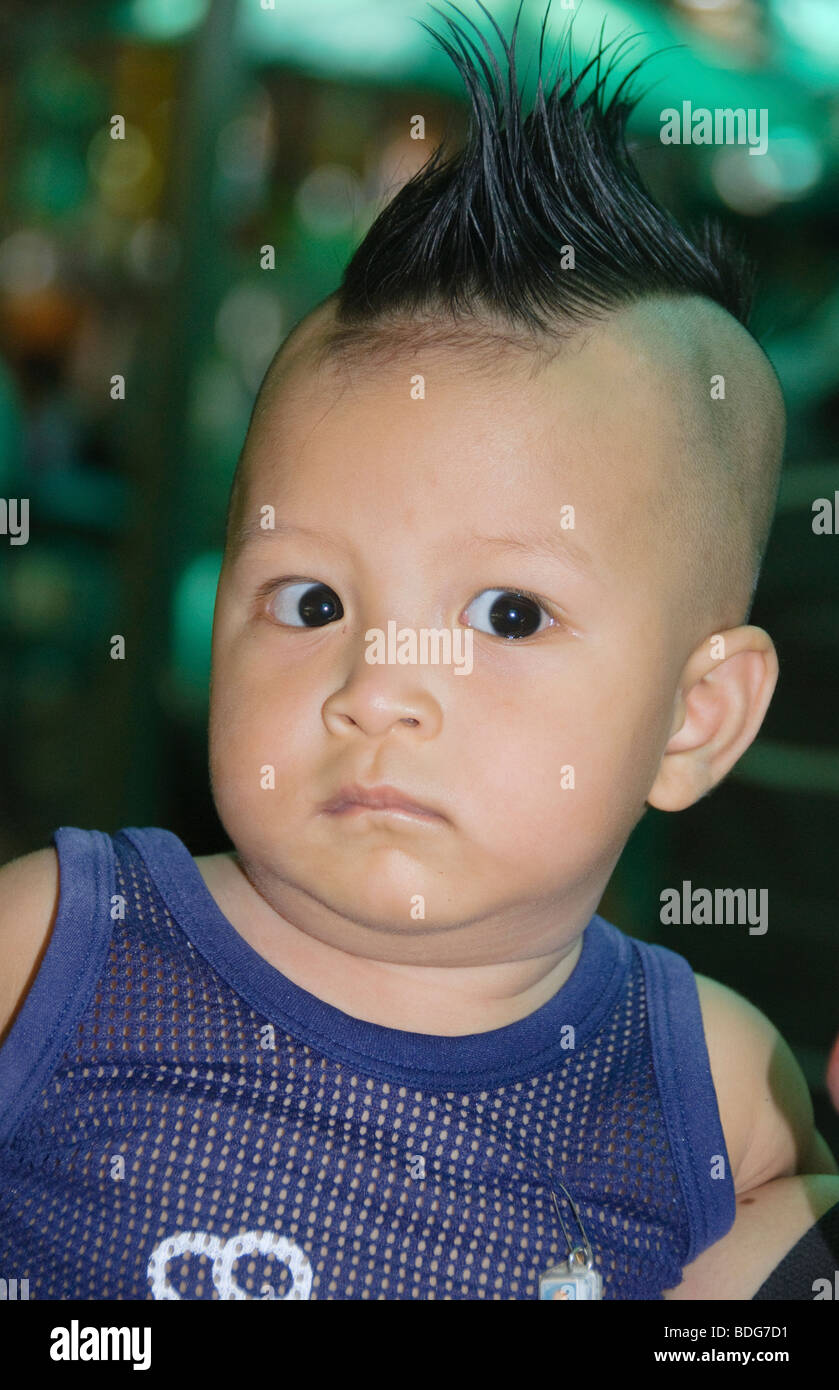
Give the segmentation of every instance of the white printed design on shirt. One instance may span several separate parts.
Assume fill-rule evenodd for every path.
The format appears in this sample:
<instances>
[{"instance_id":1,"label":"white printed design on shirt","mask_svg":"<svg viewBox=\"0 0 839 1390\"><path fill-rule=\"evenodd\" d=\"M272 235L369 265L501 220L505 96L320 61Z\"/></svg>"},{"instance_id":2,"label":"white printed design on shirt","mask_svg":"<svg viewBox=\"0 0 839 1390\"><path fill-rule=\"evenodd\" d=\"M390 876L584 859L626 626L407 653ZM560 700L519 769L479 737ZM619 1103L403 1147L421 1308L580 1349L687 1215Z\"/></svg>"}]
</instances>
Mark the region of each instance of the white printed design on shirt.
<instances>
[{"instance_id":1,"label":"white printed design on shirt","mask_svg":"<svg viewBox=\"0 0 839 1390\"><path fill-rule=\"evenodd\" d=\"M189 1254L202 1255L212 1258L212 1281L222 1300L246 1300L252 1297L237 1284L233 1276L233 1265L241 1258L255 1251L272 1255L288 1267L292 1280L290 1290L279 1300L271 1284L262 1284L261 1294L266 1299L280 1301L309 1299L313 1278L312 1267L303 1250L292 1242L275 1233L251 1231L243 1232L224 1241L206 1232L194 1231L178 1233L161 1241L153 1250L149 1260L147 1273L154 1299L181 1301L181 1297L168 1281L167 1264L178 1255Z\"/></svg>"}]
</instances>

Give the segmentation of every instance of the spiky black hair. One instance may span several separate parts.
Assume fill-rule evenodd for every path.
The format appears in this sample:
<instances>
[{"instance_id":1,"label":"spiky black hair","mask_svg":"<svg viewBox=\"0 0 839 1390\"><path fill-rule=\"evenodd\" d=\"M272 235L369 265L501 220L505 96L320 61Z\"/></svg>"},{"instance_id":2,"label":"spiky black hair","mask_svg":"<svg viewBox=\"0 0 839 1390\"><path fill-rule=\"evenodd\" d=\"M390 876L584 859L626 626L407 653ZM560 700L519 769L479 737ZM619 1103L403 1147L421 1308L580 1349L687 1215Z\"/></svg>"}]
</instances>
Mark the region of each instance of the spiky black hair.
<instances>
[{"instance_id":1,"label":"spiky black hair","mask_svg":"<svg viewBox=\"0 0 839 1390\"><path fill-rule=\"evenodd\" d=\"M330 337L330 349L367 337L374 345L387 321L443 312L455 319L490 317L518 333L565 337L574 326L652 293L697 294L713 299L747 327L754 285L754 269L717 222L707 219L693 241L648 192L626 149L626 121L644 93L630 97L628 83L643 63L636 64L604 105L604 87L629 38L603 45L603 28L597 53L575 77L569 64L566 78L560 62L574 25L568 25L557 61L557 76L546 95L541 74L550 0L542 20L535 105L525 120L515 67L515 47L523 0L519 5L509 45L489 10L477 0L501 40L508 67L506 83L488 40L473 21L447 0L477 33L487 56L453 20L432 5L448 26L455 43L418 21L438 41L461 73L471 104L468 140L463 150L446 158L441 145L376 218L346 268L335 302L337 330ZM579 102L579 86L596 64L594 89ZM568 248L574 247L574 269L562 267ZM603 72L600 65L611 47L613 52Z\"/></svg>"},{"instance_id":2,"label":"spiky black hair","mask_svg":"<svg viewBox=\"0 0 839 1390\"><path fill-rule=\"evenodd\" d=\"M573 17L565 31L553 83L542 84L543 55L550 0L542 20L534 107L525 119L516 73L515 48L523 0L518 8L509 45L483 1L476 0L502 42L507 64L506 82L489 41L469 18L484 51L442 11L453 42L421 23L457 65L470 97L470 121L466 146L449 158L440 147L379 214L353 256L314 333L308 315L275 354L255 402L247 437L257 436L300 336L307 370L341 362L354 376L434 348L450 349L472 366L509 368L508 350L522 350L534 375L586 327L648 297L705 298L707 311L715 302L747 333L755 278L752 263L714 219L690 237L648 192L626 148L626 122L642 96L630 96L628 85L643 64L637 62L606 103L605 87L629 39L600 44L578 75L561 63L573 31ZM690 557L684 593L690 624L740 622L753 592L771 525L783 449L784 414L780 387L764 352L747 352L697 310L692 321L703 322L703 392L683 389L679 408L689 446L674 488L668 530L679 553ZM709 342L728 359L739 386L730 415L699 407L708 398ZM235 555L241 532L247 440L235 472L228 512L228 550ZM582 100L580 88L594 67L593 90ZM684 323L678 331L690 341L691 328Z\"/></svg>"}]
</instances>

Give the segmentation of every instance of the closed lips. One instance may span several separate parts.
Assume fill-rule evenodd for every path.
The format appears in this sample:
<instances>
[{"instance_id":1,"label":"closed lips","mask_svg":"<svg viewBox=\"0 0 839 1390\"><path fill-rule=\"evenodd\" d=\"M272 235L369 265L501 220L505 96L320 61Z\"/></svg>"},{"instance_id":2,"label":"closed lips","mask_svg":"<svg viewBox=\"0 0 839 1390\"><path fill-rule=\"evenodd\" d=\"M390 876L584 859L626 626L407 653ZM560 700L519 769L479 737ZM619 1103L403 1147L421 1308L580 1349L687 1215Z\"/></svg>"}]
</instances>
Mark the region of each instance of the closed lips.
<instances>
[{"instance_id":1,"label":"closed lips","mask_svg":"<svg viewBox=\"0 0 839 1390\"><path fill-rule=\"evenodd\" d=\"M353 786L344 788L323 807L325 812L338 812L353 805L363 806L371 809L404 811L427 815L440 815L436 810L411 799L393 788L385 787L370 789Z\"/></svg>"}]
</instances>

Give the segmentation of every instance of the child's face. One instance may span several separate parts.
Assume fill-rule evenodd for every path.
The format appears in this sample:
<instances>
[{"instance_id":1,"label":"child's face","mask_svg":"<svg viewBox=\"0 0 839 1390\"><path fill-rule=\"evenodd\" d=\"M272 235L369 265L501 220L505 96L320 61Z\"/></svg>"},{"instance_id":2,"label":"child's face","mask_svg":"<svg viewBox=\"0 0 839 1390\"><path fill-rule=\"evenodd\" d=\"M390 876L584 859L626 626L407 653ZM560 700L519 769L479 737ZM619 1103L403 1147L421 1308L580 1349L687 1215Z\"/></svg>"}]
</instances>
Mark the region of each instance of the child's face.
<instances>
[{"instance_id":1,"label":"child's face","mask_svg":"<svg viewBox=\"0 0 839 1390\"><path fill-rule=\"evenodd\" d=\"M211 776L219 815L250 877L270 904L332 945L374 940L383 960L448 964L500 961L555 947L585 926L644 803L671 731L678 676L691 647L677 619L679 571L666 544L667 491L679 452L678 428L665 393L628 343L599 330L531 381L517 358L493 372L466 372L463 359L440 353L338 386L331 375L313 375L302 355L251 441L242 519L258 524L263 505L275 507L277 530L261 532L225 559L215 610L210 725ZM366 632L472 625L472 671L461 676L453 665L368 664ZM353 782L389 785L442 813L436 822L323 812L323 804ZM527 590L544 605L537 634L519 640L492 635L490 590ZM284 602L279 587L283 579L324 584L339 597L344 617L320 627L296 626L301 586ZM528 532L555 538L556 556L529 548ZM412 375L425 376L425 400L411 398ZM575 530L558 524L568 503L575 510ZM266 764L274 767L274 790L262 786ZM425 917L411 913L419 894ZM511 537L505 546L480 537Z\"/></svg>"}]
</instances>

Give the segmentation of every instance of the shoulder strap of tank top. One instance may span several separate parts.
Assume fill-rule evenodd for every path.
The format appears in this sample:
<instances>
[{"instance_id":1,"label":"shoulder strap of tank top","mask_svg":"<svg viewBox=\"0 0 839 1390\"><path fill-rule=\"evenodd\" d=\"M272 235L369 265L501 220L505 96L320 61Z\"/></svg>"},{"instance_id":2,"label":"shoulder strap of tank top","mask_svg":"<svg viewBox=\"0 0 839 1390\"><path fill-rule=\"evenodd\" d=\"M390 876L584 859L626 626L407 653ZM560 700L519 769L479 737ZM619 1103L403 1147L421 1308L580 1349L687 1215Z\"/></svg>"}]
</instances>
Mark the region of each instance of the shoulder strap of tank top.
<instances>
[{"instance_id":1,"label":"shoulder strap of tank top","mask_svg":"<svg viewBox=\"0 0 839 1390\"><path fill-rule=\"evenodd\" d=\"M50 1077L71 1033L86 1008L105 963L111 932L111 898L115 891L114 851L110 836L100 831L61 826L52 834L59 861L59 905L50 938L35 979L0 1052L0 1143L8 1143L28 1105Z\"/></svg>"},{"instance_id":2,"label":"shoulder strap of tank top","mask_svg":"<svg viewBox=\"0 0 839 1390\"><path fill-rule=\"evenodd\" d=\"M640 953L645 975L651 1046L661 1102L672 1153L690 1223L690 1243L683 1262L688 1264L732 1228L736 1212L734 1184L711 1071L694 972L687 961L669 948L632 939Z\"/></svg>"}]
</instances>

